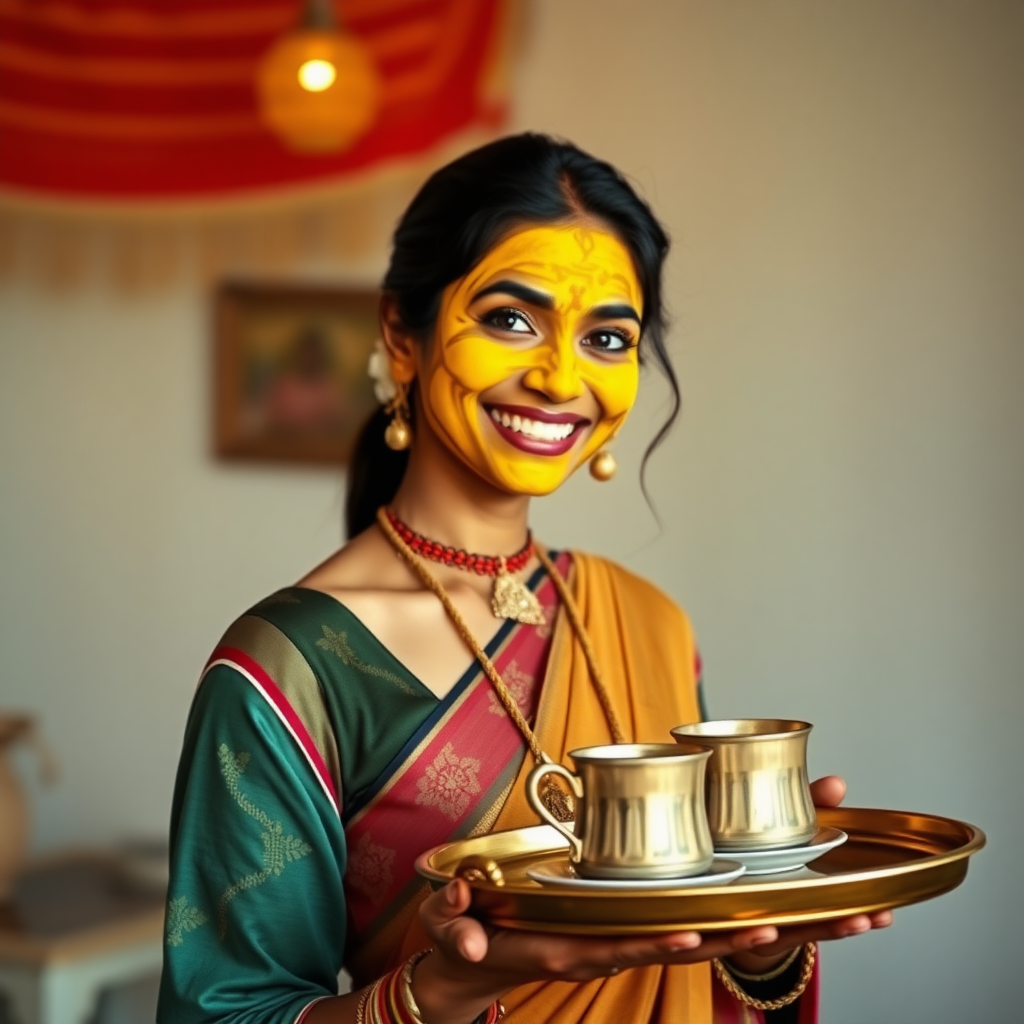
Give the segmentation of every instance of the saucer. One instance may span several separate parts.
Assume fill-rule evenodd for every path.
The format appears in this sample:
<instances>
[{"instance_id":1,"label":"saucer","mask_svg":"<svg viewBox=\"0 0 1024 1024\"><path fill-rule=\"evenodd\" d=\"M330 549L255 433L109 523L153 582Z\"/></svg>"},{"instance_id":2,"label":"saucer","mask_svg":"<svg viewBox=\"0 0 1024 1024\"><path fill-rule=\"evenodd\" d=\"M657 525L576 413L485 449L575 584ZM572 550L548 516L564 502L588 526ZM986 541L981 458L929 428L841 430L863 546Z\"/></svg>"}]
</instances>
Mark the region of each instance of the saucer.
<instances>
[{"instance_id":1,"label":"saucer","mask_svg":"<svg viewBox=\"0 0 1024 1024\"><path fill-rule=\"evenodd\" d=\"M741 851L721 851L723 855L743 865L747 875L762 875L792 871L804 866L845 842L848 838L846 833L838 829L824 827L819 829L808 843L800 846L780 849Z\"/></svg>"},{"instance_id":2,"label":"saucer","mask_svg":"<svg viewBox=\"0 0 1024 1024\"><path fill-rule=\"evenodd\" d=\"M541 863L525 871L529 878L543 885L577 889L614 891L661 890L674 890L707 886L725 885L742 875L746 869L737 859L721 859L716 857L707 873L695 876L660 879L613 879L587 878L578 876L568 860L559 859Z\"/></svg>"}]
</instances>

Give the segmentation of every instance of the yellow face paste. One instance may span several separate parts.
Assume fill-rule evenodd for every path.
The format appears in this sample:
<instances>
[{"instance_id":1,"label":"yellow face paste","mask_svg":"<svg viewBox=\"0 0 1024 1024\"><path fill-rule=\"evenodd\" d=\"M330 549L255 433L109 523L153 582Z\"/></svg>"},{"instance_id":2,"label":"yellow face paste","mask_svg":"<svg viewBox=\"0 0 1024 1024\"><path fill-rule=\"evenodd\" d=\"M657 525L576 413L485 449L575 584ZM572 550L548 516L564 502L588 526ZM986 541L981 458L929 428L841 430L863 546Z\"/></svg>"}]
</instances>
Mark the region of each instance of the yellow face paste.
<instances>
[{"instance_id":1,"label":"yellow face paste","mask_svg":"<svg viewBox=\"0 0 1024 1024\"><path fill-rule=\"evenodd\" d=\"M514 233L495 246L471 272L446 288L422 380L423 408L432 428L461 460L488 481L507 492L541 495L552 492L620 428L635 400L638 386L637 345L642 313L642 292L628 251L613 235L590 226L535 226Z\"/></svg>"}]
</instances>

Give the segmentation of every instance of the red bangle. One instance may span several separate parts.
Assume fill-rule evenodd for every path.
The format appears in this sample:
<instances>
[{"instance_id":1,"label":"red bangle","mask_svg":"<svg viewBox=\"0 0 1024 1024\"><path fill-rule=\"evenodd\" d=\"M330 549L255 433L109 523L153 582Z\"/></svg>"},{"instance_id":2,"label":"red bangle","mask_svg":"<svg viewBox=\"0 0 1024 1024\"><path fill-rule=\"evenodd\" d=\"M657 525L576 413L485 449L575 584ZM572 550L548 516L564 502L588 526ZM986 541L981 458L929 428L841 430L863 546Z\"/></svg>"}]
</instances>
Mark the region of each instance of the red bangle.
<instances>
[{"instance_id":1,"label":"red bangle","mask_svg":"<svg viewBox=\"0 0 1024 1024\"><path fill-rule=\"evenodd\" d=\"M411 989L412 972L418 962L433 950L428 949L415 954L401 966L390 972L367 989L357 1011L357 1018L362 1017L366 1024L424 1024ZM500 1001L495 1001L475 1020L473 1024L496 1024L505 1016L505 1010Z\"/></svg>"},{"instance_id":2,"label":"red bangle","mask_svg":"<svg viewBox=\"0 0 1024 1024\"><path fill-rule=\"evenodd\" d=\"M505 1008L500 1001L495 1001L485 1012L477 1018L474 1024L497 1024L506 1014Z\"/></svg>"}]
</instances>

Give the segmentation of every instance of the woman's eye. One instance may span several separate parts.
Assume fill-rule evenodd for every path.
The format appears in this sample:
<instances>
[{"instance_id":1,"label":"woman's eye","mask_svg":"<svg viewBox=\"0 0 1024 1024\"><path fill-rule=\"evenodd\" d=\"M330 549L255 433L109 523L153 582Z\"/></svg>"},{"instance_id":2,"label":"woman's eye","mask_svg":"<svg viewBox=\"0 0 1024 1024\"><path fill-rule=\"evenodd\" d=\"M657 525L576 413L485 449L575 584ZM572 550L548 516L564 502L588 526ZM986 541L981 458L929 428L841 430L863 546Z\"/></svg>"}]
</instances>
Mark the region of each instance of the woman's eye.
<instances>
[{"instance_id":1,"label":"woman's eye","mask_svg":"<svg viewBox=\"0 0 1024 1024\"><path fill-rule=\"evenodd\" d=\"M511 308L503 307L487 313L482 319L484 323L500 330L515 333L534 333L529 321L521 311Z\"/></svg>"},{"instance_id":2,"label":"woman's eye","mask_svg":"<svg viewBox=\"0 0 1024 1024\"><path fill-rule=\"evenodd\" d=\"M621 332L609 330L603 330L592 333L584 340L584 344L604 352L618 352L633 347L632 339L627 335Z\"/></svg>"}]
</instances>

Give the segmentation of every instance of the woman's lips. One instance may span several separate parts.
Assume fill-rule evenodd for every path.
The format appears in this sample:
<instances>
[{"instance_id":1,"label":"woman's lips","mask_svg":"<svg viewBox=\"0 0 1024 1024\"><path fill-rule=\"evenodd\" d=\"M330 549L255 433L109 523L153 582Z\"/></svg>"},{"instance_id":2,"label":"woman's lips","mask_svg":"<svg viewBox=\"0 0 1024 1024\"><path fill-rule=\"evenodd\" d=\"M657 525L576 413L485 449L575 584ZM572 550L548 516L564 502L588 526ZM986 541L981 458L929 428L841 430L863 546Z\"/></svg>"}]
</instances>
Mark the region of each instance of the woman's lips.
<instances>
[{"instance_id":1,"label":"woman's lips","mask_svg":"<svg viewBox=\"0 0 1024 1024\"><path fill-rule=\"evenodd\" d=\"M529 407L501 405L485 407L487 414L498 433L514 447L531 454L554 456L562 455L572 448L580 432L580 427L589 423L589 419L570 413L552 413Z\"/></svg>"}]
</instances>

